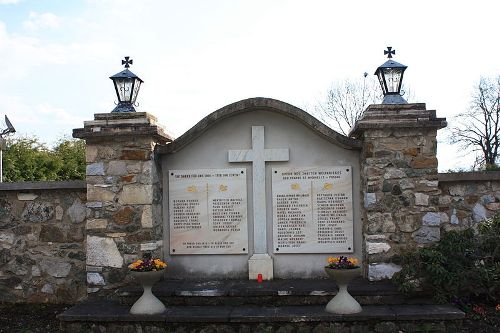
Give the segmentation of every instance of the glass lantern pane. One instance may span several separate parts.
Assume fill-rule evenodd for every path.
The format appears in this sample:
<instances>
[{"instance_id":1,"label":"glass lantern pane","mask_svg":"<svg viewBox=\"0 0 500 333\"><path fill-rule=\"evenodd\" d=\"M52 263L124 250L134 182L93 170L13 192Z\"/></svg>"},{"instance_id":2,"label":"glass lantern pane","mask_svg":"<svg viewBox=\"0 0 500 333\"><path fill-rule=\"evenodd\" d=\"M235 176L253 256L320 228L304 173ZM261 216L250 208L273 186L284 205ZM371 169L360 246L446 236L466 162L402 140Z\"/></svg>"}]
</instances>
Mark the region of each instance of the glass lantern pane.
<instances>
[{"instance_id":1,"label":"glass lantern pane","mask_svg":"<svg viewBox=\"0 0 500 333\"><path fill-rule=\"evenodd\" d=\"M379 71L377 75L380 85L383 91L384 96L387 92L387 91L384 80L384 75L383 77L384 73L381 71Z\"/></svg>"},{"instance_id":2,"label":"glass lantern pane","mask_svg":"<svg viewBox=\"0 0 500 333\"><path fill-rule=\"evenodd\" d=\"M388 68L384 69L384 74L387 85L388 93L398 93L399 91L400 82L401 76L401 71L398 69L391 68Z\"/></svg>"},{"instance_id":3,"label":"glass lantern pane","mask_svg":"<svg viewBox=\"0 0 500 333\"><path fill-rule=\"evenodd\" d=\"M120 102L130 102L131 100L132 88L132 79L124 78L117 78L116 80L115 78L115 83L118 95L119 101Z\"/></svg>"},{"instance_id":4,"label":"glass lantern pane","mask_svg":"<svg viewBox=\"0 0 500 333\"><path fill-rule=\"evenodd\" d=\"M133 88L133 92L131 102L134 103L135 103L138 93L140 88L141 82L139 79L135 79L135 83Z\"/></svg>"}]
</instances>

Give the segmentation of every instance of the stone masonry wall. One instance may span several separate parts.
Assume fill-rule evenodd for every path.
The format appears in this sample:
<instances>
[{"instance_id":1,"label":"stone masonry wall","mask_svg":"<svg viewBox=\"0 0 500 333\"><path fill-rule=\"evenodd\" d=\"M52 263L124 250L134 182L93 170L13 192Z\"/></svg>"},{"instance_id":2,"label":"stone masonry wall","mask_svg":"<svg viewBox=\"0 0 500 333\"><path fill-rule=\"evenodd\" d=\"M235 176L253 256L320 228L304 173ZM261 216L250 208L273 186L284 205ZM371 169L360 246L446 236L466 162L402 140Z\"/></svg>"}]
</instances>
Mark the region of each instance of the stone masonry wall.
<instances>
[{"instance_id":1,"label":"stone masonry wall","mask_svg":"<svg viewBox=\"0 0 500 333\"><path fill-rule=\"evenodd\" d=\"M83 245L86 214L86 190L84 181L69 182L0 183L0 301L13 302L33 302L74 303L86 296L85 275L85 250Z\"/></svg>"},{"instance_id":2,"label":"stone masonry wall","mask_svg":"<svg viewBox=\"0 0 500 333\"><path fill-rule=\"evenodd\" d=\"M168 137L156 123L156 118L146 113L118 113L96 114L94 121L86 121L83 129L74 129L73 136L86 139L86 170L88 218L86 224L86 278L89 294L104 296L111 293L117 288L129 283L128 264L141 257L144 251L151 251L155 257L162 257L162 232L161 183L154 155L155 144L168 142Z\"/></svg>"},{"instance_id":3,"label":"stone masonry wall","mask_svg":"<svg viewBox=\"0 0 500 333\"><path fill-rule=\"evenodd\" d=\"M358 121L352 135L363 141L361 161L361 178L364 210L363 215L364 260L370 281L389 278L400 269L399 262L399 255L403 250L425 245L440 239L439 195L436 151L437 147L436 140L437 129L444 127L446 123L443 118L435 118L435 112L426 110L424 104L408 104L404 105L372 105L365 112L363 118Z\"/></svg>"},{"instance_id":4,"label":"stone masonry wall","mask_svg":"<svg viewBox=\"0 0 500 333\"><path fill-rule=\"evenodd\" d=\"M441 192L438 205L439 209L439 221L441 229L445 231L469 227L496 214L500 214L500 171L493 172L481 172L461 173L439 174L439 188ZM438 216L434 215L435 220L438 221Z\"/></svg>"}]
</instances>

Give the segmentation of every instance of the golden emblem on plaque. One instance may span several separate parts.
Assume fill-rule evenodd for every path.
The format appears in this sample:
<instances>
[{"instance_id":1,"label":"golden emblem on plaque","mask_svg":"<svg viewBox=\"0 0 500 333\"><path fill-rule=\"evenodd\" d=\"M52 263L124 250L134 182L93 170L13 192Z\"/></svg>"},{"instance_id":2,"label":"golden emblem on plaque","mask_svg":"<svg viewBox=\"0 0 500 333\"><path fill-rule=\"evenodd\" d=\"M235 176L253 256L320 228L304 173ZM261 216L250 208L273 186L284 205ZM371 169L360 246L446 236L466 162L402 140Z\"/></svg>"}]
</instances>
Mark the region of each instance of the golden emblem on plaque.
<instances>
[{"instance_id":1,"label":"golden emblem on plaque","mask_svg":"<svg viewBox=\"0 0 500 333\"><path fill-rule=\"evenodd\" d=\"M197 190L196 186L192 185L193 186L189 186L187 189L187 192L194 193L198 192L197 191Z\"/></svg>"},{"instance_id":2,"label":"golden emblem on plaque","mask_svg":"<svg viewBox=\"0 0 500 333\"><path fill-rule=\"evenodd\" d=\"M221 184L219 187L219 191L222 192L223 192L227 191L228 187L228 186Z\"/></svg>"},{"instance_id":3,"label":"golden emblem on plaque","mask_svg":"<svg viewBox=\"0 0 500 333\"><path fill-rule=\"evenodd\" d=\"M331 183L325 183L323 187L324 190L332 190L333 188L333 184Z\"/></svg>"},{"instance_id":4,"label":"golden emblem on plaque","mask_svg":"<svg viewBox=\"0 0 500 333\"><path fill-rule=\"evenodd\" d=\"M298 183L294 183L292 184L291 185L291 189L296 190L300 190L300 185Z\"/></svg>"}]
</instances>

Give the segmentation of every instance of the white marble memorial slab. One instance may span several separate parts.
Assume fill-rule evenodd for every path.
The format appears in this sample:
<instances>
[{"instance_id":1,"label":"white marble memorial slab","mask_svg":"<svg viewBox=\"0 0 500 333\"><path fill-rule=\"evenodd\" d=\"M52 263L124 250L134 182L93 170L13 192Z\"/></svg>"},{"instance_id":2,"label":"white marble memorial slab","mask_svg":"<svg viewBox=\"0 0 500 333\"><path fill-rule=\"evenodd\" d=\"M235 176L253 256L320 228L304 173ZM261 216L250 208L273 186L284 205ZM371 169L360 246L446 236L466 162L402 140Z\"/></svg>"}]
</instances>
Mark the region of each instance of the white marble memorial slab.
<instances>
[{"instance_id":1,"label":"white marble memorial slab","mask_svg":"<svg viewBox=\"0 0 500 333\"><path fill-rule=\"evenodd\" d=\"M242 167L232 169L169 170L169 214L170 236L170 254L243 254L248 252L247 204L246 171Z\"/></svg>"},{"instance_id":2,"label":"white marble memorial slab","mask_svg":"<svg viewBox=\"0 0 500 333\"><path fill-rule=\"evenodd\" d=\"M349 165L340 167L313 167L291 168L272 168L273 219L273 239L274 253L353 253L353 213L352 190L352 169Z\"/></svg>"}]
</instances>

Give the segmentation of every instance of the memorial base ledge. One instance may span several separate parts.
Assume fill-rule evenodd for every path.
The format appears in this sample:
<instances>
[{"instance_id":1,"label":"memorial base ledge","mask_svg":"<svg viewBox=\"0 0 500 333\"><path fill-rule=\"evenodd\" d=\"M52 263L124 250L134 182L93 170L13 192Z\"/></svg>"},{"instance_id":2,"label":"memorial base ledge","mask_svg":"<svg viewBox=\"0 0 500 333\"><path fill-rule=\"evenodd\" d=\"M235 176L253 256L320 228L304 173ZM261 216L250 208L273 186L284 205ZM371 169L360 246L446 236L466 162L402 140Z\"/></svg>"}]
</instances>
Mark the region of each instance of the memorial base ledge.
<instances>
[{"instance_id":1,"label":"memorial base ledge","mask_svg":"<svg viewBox=\"0 0 500 333\"><path fill-rule=\"evenodd\" d=\"M259 274L262 274L262 280L273 280L273 261L272 257L267 254L253 254L248 261L249 273L249 280L257 280Z\"/></svg>"}]
</instances>

